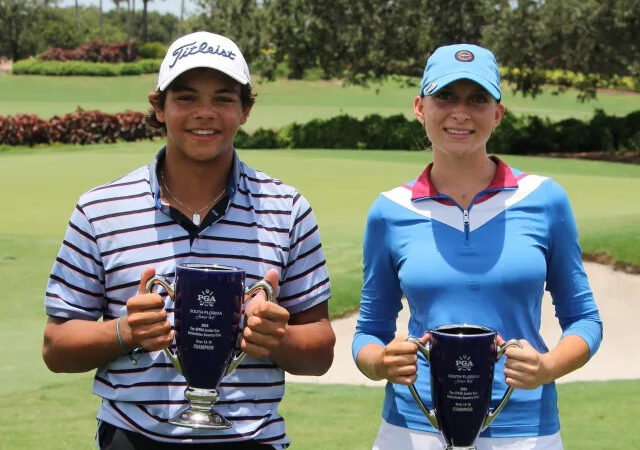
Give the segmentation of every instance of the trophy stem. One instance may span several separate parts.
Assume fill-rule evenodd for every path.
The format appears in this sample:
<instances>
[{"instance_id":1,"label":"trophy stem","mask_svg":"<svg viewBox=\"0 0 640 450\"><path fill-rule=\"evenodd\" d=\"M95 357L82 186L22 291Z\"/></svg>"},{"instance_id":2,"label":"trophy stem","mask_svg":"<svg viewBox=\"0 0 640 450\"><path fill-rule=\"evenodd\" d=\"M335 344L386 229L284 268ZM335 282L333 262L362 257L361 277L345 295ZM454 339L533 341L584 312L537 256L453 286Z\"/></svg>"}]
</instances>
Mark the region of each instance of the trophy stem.
<instances>
[{"instance_id":1,"label":"trophy stem","mask_svg":"<svg viewBox=\"0 0 640 450\"><path fill-rule=\"evenodd\" d=\"M170 424L183 427L194 428L202 428L219 430L231 428L231 423L225 419L222 415L213 409L213 406L218 399L219 395L216 389L202 389L187 387L184 394L190 404L169 421Z\"/></svg>"}]
</instances>

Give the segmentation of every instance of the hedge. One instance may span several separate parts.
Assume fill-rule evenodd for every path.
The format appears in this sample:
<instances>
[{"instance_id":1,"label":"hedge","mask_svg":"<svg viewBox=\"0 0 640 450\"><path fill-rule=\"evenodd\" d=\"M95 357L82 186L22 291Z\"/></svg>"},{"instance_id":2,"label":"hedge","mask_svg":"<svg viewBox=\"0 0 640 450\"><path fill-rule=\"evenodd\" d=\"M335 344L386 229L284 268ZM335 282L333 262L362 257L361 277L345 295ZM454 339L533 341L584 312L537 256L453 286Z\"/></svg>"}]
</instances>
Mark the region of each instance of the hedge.
<instances>
[{"instance_id":1,"label":"hedge","mask_svg":"<svg viewBox=\"0 0 640 450\"><path fill-rule=\"evenodd\" d=\"M37 58L41 60L56 61L75 61L98 62L114 63L131 62L138 60L140 57L135 41L129 45L125 42L106 43L102 40L98 39L82 44L74 49L69 49L58 47L51 47L39 54Z\"/></svg>"},{"instance_id":2,"label":"hedge","mask_svg":"<svg viewBox=\"0 0 640 450\"><path fill-rule=\"evenodd\" d=\"M144 124L144 113L128 111L116 114L108 114L97 111L87 111L79 110L74 113L67 114L61 117L54 117L49 120L44 120L35 115L23 114L7 117L0 117L0 145L16 146L17 145L28 146L57 143L78 144L111 143L118 141L133 141L152 138L162 134L158 131L150 129Z\"/></svg>"},{"instance_id":3,"label":"hedge","mask_svg":"<svg viewBox=\"0 0 640 450\"><path fill-rule=\"evenodd\" d=\"M13 64L12 73L19 75L27 74L32 75L65 76L104 76L137 75L147 73L158 73L161 62L161 59L142 59L134 62L120 63L116 64L101 62L73 61L45 61L37 59L19 60Z\"/></svg>"},{"instance_id":4,"label":"hedge","mask_svg":"<svg viewBox=\"0 0 640 450\"><path fill-rule=\"evenodd\" d=\"M487 145L487 150L492 153L517 154L591 152L640 152L640 110L623 117L607 116L602 110L598 110L589 121L570 119L554 122L534 116L517 116L507 111L500 125L494 132ZM234 142L238 148L335 148L409 150L422 150L429 146L424 129L417 121L408 119L401 115L388 116L370 115L362 119L341 115L326 120L316 119L304 124L292 123L277 130L260 128L251 135L239 129ZM59 143L77 143L82 144L149 139L162 135L159 131L146 128L143 121L144 114L129 111L113 115L95 111L80 111L46 121L34 115L20 115L0 118L0 145L29 145Z\"/></svg>"},{"instance_id":5,"label":"hedge","mask_svg":"<svg viewBox=\"0 0 640 450\"><path fill-rule=\"evenodd\" d=\"M506 68L500 68L500 72L501 78L505 81L515 83L522 80L535 80L539 84L574 88L579 90L586 89L609 89L631 91L640 91L640 78L629 76L622 76L615 74L611 76L605 77L598 74L586 74L563 70L557 70Z\"/></svg>"},{"instance_id":6,"label":"hedge","mask_svg":"<svg viewBox=\"0 0 640 450\"><path fill-rule=\"evenodd\" d=\"M588 121L570 119L554 122L534 116L517 116L507 111L500 125L494 132L487 145L487 150L492 153L515 154L557 153L606 151L611 152L640 151L640 111L633 112L624 117L608 116L601 110L597 110L592 119ZM234 142L239 148L341 148L407 150L422 150L429 146L424 130L416 120L410 120L401 115L385 117L371 115L359 120L343 114L327 120L316 119L304 124L293 123L278 130L259 129L250 135L240 129Z\"/></svg>"}]
</instances>

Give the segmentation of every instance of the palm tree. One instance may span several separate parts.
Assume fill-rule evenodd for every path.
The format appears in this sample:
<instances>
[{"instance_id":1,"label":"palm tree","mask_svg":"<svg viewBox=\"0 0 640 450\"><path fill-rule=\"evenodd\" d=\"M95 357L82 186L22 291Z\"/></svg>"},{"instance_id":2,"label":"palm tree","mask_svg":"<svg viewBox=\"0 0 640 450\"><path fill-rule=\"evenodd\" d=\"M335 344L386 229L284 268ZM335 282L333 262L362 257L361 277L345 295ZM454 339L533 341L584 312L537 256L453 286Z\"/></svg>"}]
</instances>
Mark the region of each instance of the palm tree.
<instances>
[{"instance_id":1,"label":"palm tree","mask_svg":"<svg viewBox=\"0 0 640 450\"><path fill-rule=\"evenodd\" d=\"M99 0L99 38L102 39L104 38L103 27L103 5L102 0Z\"/></svg>"},{"instance_id":2,"label":"palm tree","mask_svg":"<svg viewBox=\"0 0 640 450\"><path fill-rule=\"evenodd\" d=\"M75 13L77 25L77 43L80 44L81 40L81 26L80 19L79 4L78 0L75 0Z\"/></svg>"},{"instance_id":3,"label":"palm tree","mask_svg":"<svg viewBox=\"0 0 640 450\"><path fill-rule=\"evenodd\" d=\"M142 40L143 42L147 42L148 32L148 24L147 11L147 7L148 3L152 0L142 0L143 2L143 14L142 18L143 24L143 33Z\"/></svg>"},{"instance_id":4,"label":"palm tree","mask_svg":"<svg viewBox=\"0 0 640 450\"><path fill-rule=\"evenodd\" d=\"M135 0L127 0L128 6L127 32L127 39L128 47L127 51L130 58L131 56L132 31L133 25L133 21L135 14Z\"/></svg>"},{"instance_id":5,"label":"palm tree","mask_svg":"<svg viewBox=\"0 0 640 450\"><path fill-rule=\"evenodd\" d=\"M124 0L112 0L116 7L116 13L119 13L120 11L120 3Z\"/></svg>"}]
</instances>

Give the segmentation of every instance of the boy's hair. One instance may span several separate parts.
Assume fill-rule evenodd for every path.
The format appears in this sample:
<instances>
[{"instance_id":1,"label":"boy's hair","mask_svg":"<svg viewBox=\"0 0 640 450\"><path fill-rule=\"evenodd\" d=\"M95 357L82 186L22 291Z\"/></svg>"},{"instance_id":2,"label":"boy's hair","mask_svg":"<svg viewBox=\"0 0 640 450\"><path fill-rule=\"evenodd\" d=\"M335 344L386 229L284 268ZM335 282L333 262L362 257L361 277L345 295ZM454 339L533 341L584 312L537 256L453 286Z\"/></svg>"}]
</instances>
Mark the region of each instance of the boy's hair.
<instances>
[{"instance_id":1,"label":"boy's hair","mask_svg":"<svg viewBox=\"0 0 640 450\"><path fill-rule=\"evenodd\" d=\"M240 96L242 107L244 108L253 106L255 102L256 94L253 92L250 84L240 85ZM147 112L144 118L145 125L153 129L161 129L166 132L166 124L158 121L155 112L155 110L152 106ZM157 90L152 93L150 101L159 109L164 109L167 91L171 89L171 85L168 88L162 91Z\"/></svg>"}]
</instances>

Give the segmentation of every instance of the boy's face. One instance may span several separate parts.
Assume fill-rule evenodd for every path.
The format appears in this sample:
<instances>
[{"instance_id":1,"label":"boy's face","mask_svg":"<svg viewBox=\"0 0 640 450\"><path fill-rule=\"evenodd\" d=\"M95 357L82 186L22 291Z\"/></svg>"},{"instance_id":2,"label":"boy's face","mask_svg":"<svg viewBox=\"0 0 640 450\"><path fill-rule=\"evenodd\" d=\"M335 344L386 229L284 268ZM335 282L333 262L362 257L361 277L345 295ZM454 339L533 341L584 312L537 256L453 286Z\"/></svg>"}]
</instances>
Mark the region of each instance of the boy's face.
<instances>
[{"instance_id":1,"label":"boy's face","mask_svg":"<svg viewBox=\"0 0 640 450\"><path fill-rule=\"evenodd\" d=\"M166 125L167 133L167 151L180 154L188 159L203 162L210 162L219 158L231 155L234 136L240 126L246 122L251 108L242 106L239 83L218 71L210 69L191 69L180 76L168 87L164 108L154 107L157 119Z\"/></svg>"}]
</instances>

